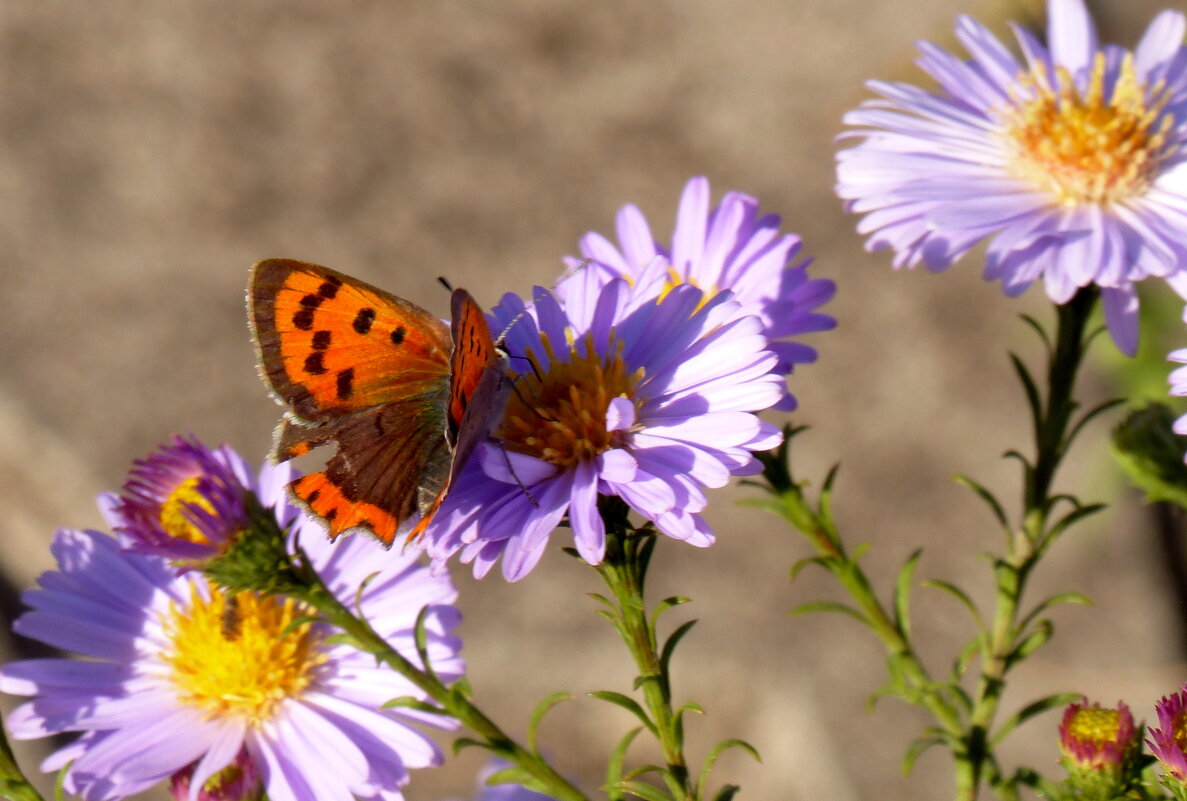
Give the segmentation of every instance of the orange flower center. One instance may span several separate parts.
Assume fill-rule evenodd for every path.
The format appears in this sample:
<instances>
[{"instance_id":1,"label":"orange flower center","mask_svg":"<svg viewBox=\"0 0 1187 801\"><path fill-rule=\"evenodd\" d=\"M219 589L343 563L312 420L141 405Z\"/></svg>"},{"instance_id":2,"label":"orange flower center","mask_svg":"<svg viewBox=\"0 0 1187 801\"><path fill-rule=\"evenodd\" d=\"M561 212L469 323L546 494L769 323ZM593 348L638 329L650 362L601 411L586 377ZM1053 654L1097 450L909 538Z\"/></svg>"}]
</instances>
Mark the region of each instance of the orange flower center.
<instances>
[{"instance_id":1,"label":"orange flower center","mask_svg":"<svg viewBox=\"0 0 1187 801\"><path fill-rule=\"evenodd\" d=\"M558 358L548 337L542 331L541 338L549 363L547 371L541 369L539 360L530 350L525 354L533 369L518 378L496 435L508 450L533 456L564 468L593 457L617 445L622 432L606 430L607 411L613 399L622 397L634 400L635 391L643 376L642 368L629 375L622 357L623 343L612 336L607 357L598 356L591 335L585 336L582 349L570 341L566 361Z\"/></svg>"},{"instance_id":2,"label":"orange flower center","mask_svg":"<svg viewBox=\"0 0 1187 801\"><path fill-rule=\"evenodd\" d=\"M1058 68L1053 87L1042 64L1021 77L1021 89L1013 107L1004 112L1011 173L1054 195L1061 204L1069 206L1085 203L1110 204L1142 193L1156 176L1168 133L1174 122L1173 115L1164 112L1170 94L1161 83L1148 91L1135 72L1131 53L1125 56L1110 93L1105 97L1105 54L1097 52L1086 91L1081 95L1066 68Z\"/></svg>"},{"instance_id":3,"label":"orange flower center","mask_svg":"<svg viewBox=\"0 0 1187 801\"><path fill-rule=\"evenodd\" d=\"M1068 730L1070 736L1083 743L1099 747L1116 741L1119 733L1120 725L1120 712L1115 709L1086 708L1078 711L1071 720Z\"/></svg>"},{"instance_id":4,"label":"orange flower center","mask_svg":"<svg viewBox=\"0 0 1187 801\"><path fill-rule=\"evenodd\" d=\"M188 510L189 506L195 506L213 514L214 509L210 503L197 489L201 476L193 476L180 483L168 496L161 505L159 515L160 524L165 533L176 539L204 545L210 544L209 539L190 519Z\"/></svg>"}]
</instances>

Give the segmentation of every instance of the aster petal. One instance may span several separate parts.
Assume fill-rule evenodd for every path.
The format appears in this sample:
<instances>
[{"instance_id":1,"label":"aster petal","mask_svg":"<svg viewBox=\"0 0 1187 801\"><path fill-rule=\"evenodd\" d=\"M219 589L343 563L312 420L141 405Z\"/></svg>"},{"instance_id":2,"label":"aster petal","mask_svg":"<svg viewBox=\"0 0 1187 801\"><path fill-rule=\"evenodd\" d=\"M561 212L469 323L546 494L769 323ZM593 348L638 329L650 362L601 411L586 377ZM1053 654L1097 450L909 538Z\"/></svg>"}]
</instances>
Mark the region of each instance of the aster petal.
<instances>
[{"instance_id":1,"label":"aster petal","mask_svg":"<svg viewBox=\"0 0 1187 801\"><path fill-rule=\"evenodd\" d=\"M671 265L681 277L687 278L690 274L690 265L698 261L704 250L706 229L710 195L709 182L705 177L694 177L688 181L682 194L678 210L671 251Z\"/></svg>"},{"instance_id":2,"label":"aster petal","mask_svg":"<svg viewBox=\"0 0 1187 801\"><path fill-rule=\"evenodd\" d=\"M220 727L207 752L199 761L190 779L189 801L198 801L198 797L209 779L234 761L243 747L246 730L245 722L241 720L226 720Z\"/></svg>"},{"instance_id":3,"label":"aster petal","mask_svg":"<svg viewBox=\"0 0 1187 801\"><path fill-rule=\"evenodd\" d=\"M653 236L642 212L632 204L628 204L619 211L616 220L616 232L629 268L623 275L633 274L651 261L658 254Z\"/></svg>"},{"instance_id":4,"label":"aster petal","mask_svg":"<svg viewBox=\"0 0 1187 801\"><path fill-rule=\"evenodd\" d=\"M598 472L601 478L608 481L619 483L631 482L637 474L638 463L628 450L621 448L611 448L598 456ZM0 684L0 690L4 686Z\"/></svg>"},{"instance_id":5,"label":"aster petal","mask_svg":"<svg viewBox=\"0 0 1187 801\"><path fill-rule=\"evenodd\" d=\"M1174 57L1182 50L1187 29L1187 19L1180 11L1164 10L1155 17L1143 35L1135 50L1135 65L1141 74L1146 75L1153 69Z\"/></svg>"},{"instance_id":6,"label":"aster petal","mask_svg":"<svg viewBox=\"0 0 1187 801\"><path fill-rule=\"evenodd\" d=\"M569 508L569 518L574 534L575 545L581 558L589 564L600 564L605 554L605 524L598 507L598 475L593 462L583 460L576 465Z\"/></svg>"},{"instance_id":7,"label":"aster petal","mask_svg":"<svg viewBox=\"0 0 1187 801\"><path fill-rule=\"evenodd\" d=\"M1131 358L1136 352L1139 334L1138 297L1132 285L1126 285L1121 287L1106 287L1101 290L1102 304L1110 333L1119 350Z\"/></svg>"},{"instance_id":8,"label":"aster petal","mask_svg":"<svg viewBox=\"0 0 1187 801\"><path fill-rule=\"evenodd\" d=\"M636 416L634 403L626 398L619 397L611 400L608 405L606 414L605 427L608 432L629 430L634 425Z\"/></svg>"},{"instance_id":9,"label":"aster petal","mask_svg":"<svg viewBox=\"0 0 1187 801\"><path fill-rule=\"evenodd\" d=\"M1058 65L1066 67L1074 75L1089 68L1096 53L1099 49L1095 26L1083 0L1049 0L1048 40L1054 62Z\"/></svg>"},{"instance_id":10,"label":"aster petal","mask_svg":"<svg viewBox=\"0 0 1187 801\"><path fill-rule=\"evenodd\" d=\"M957 38L981 67L1003 95L1008 96L1008 88L1013 86L1022 67L1006 46L979 22L967 15L958 16L956 32Z\"/></svg>"}]
</instances>

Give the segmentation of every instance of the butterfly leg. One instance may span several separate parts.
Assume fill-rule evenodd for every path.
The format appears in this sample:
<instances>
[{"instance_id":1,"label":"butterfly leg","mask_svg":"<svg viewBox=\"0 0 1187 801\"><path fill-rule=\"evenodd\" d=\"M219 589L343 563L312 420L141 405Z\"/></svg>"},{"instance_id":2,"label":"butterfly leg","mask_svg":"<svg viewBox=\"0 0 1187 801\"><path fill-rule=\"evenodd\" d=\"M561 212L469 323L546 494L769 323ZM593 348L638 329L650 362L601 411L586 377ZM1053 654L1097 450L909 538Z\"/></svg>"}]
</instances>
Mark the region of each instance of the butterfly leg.
<instances>
[{"instance_id":1,"label":"butterfly leg","mask_svg":"<svg viewBox=\"0 0 1187 801\"><path fill-rule=\"evenodd\" d=\"M534 508L539 508L539 504L530 490L520 479L515 471L507 450L500 442L498 447L502 453L505 464L509 472L517 484Z\"/></svg>"}]
</instances>

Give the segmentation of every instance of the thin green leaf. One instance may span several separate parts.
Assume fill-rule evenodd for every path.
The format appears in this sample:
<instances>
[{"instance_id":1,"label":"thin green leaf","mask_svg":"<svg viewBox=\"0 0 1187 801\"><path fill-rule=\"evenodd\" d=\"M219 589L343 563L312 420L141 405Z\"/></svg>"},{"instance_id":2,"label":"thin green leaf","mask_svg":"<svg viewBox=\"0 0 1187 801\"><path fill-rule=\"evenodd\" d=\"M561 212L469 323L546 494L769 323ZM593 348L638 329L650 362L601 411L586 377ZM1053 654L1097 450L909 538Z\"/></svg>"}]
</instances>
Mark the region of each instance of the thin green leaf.
<instances>
[{"instance_id":1,"label":"thin green leaf","mask_svg":"<svg viewBox=\"0 0 1187 801\"><path fill-rule=\"evenodd\" d=\"M741 788L736 785L725 785L717 792L712 801L731 801Z\"/></svg>"},{"instance_id":2,"label":"thin green leaf","mask_svg":"<svg viewBox=\"0 0 1187 801\"><path fill-rule=\"evenodd\" d=\"M797 560L792 566L790 572L790 579L795 580L804 568L811 565L815 565L827 570L831 570L831 560L829 558L818 556L810 556Z\"/></svg>"},{"instance_id":3,"label":"thin green leaf","mask_svg":"<svg viewBox=\"0 0 1187 801\"><path fill-rule=\"evenodd\" d=\"M683 604L691 602L690 598L683 596L672 596L662 600L657 606L651 617L651 627L654 630L661 615L667 610Z\"/></svg>"},{"instance_id":4,"label":"thin green leaf","mask_svg":"<svg viewBox=\"0 0 1187 801\"><path fill-rule=\"evenodd\" d=\"M495 786L501 784L513 784L546 794L549 788L529 773L517 767L509 767L492 773L485 781L486 786Z\"/></svg>"},{"instance_id":5,"label":"thin green leaf","mask_svg":"<svg viewBox=\"0 0 1187 801\"><path fill-rule=\"evenodd\" d=\"M773 497L759 497L757 498L745 498L737 502L739 506L761 509L784 519L788 519L787 508L784 502L777 498ZM772 488L766 487L762 487L769 490Z\"/></svg>"},{"instance_id":6,"label":"thin green leaf","mask_svg":"<svg viewBox=\"0 0 1187 801\"><path fill-rule=\"evenodd\" d=\"M646 801L672 801L662 790L651 785L641 782L624 780L616 786L628 793Z\"/></svg>"},{"instance_id":7,"label":"thin green leaf","mask_svg":"<svg viewBox=\"0 0 1187 801\"><path fill-rule=\"evenodd\" d=\"M1097 503L1079 506L1065 515L1052 525L1046 534L1045 542L1052 542L1071 526L1080 521L1105 509L1106 504Z\"/></svg>"},{"instance_id":8,"label":"thin green leaf","mask_svg":"<svg viewBox=\"0 0 1187 801\"><path fill-rule=\"evenodd\" d=\"M967 671L974 657L980 653L984 644L983 637L979 634L964 645L959 653L952 672L954 683L959 681Z\"/></svg>"},{"instance_id":9,"label":"thin green leaf","mask_svg":"<svg viewBox=\"0 0 1187 801\"><path fill-rule=\"evenodd\" d=\"M970 613L973 618L978 633L983 639L987 634L987 629L980 611L973 600L962 590L949 582L936 579L931 579L923 581L923 586L939 589L950 594L960 602Z\"/></svg>"},{"instance_id":10,"label":"thin green leaf","mask_svg":"<svg viewBox=\"0 0 1187 801\"><path fill-rule=\"evenodd\" d=\"M1018 623L1018 631L1026 630L1035 619L1044 612L1055 606L1063 604L1073 604L1087 606L1092 606L1094 602L1087 596L1078 592L1065 592L1051 596L1038 604Z\"/></svg>"},{"instance_id":11,"label":"thin green leaf","mask_svg":"<svg viewBox=\"0 0 1187 801\"><path fill-rule=\"evenodd\" d=\"M866 626L870 625L868 619L857 610L838 602L822 601L807 602L796 607L790 612L791 616L798 616L809 613L826 612L834 612L848 615Z\"/></svg>"},{"instance_id":12,"label":"thin green leaf","mask_svg":"<svg viewBox=\"0 0 1187 801\"><path fill-rule=\"evenodd\" d=\"M1049 640L1053 633L1054 626L1048 619L1038 620L1032 632L1023 638L1006 657L1007 669L1020 661L1025 659L1044 645Z\"/></svg>"},{"instance_id":13,"label":"thin green leaf","mask_svg":"<svg viewBox=\"0 0 1187 801\"><path fill-rule=\"evenodd\" d=\"M1105 413L1119 406L1123 405L1127 402L1125 398L1114 398L1101 403L1084 413L1082 417L1075 423L1071 427L1065 438L1064 443L1065 448L1071 445L1071 444L1085 426L1093 420Z\"/></svg>"},{"instance_id":14,"label":"thin green leaf","mask_svg":"<svg viewBox=\"0 0 1187 801\"><path fill-rule=\"evenodd\" d=\"M703 798L705 793L709 777L718 759L727 751L734 748L743 750L761 764L762 760L760 754L752 745L741 739L732 738L721 741L714 745L707 755L696 785L696 797Z\"/></svg>"},{"instance_id":15,"label":"thin green leaf","mask_svg":"<svg viewBox=\"0 0 1187 801\"><path fill-rule=\"evenodd\" d=\"M1044 347L1048 360L1052 357L1054 350L1054 346L1049 337L1044 327L1035 318L1028 314L1021 314L1020 317L1026 325L1036 332L1040 340Z\"/></svg>"},{"instance_id":16,"label":"thin green leaf","mask_svg":"<svg viewBox=\"0 0 1187 801\"><path fill-rule=\"evenodd\" d=\"M384 710L395 709L409 709L437 714L441 714L441 708L416 698L409 696L403 696L389 699L379 708Z\"/></svg>"},{"instance_id":17,"label":"thin green leaf","mask_svg":"<svg viewBox=\"0 0 1187 801\"><path fill-rule=\"evenodd\" d=\"M539 757L537 745L537 730L544 716L557 705L563 702L574 698L574 694L564 691L559 691L551 694L543 699L534 709L530 717L528 736L528 749Z\"/></svg>"},{"instance_id":18,"label":"thin green leaf","mask_svg":"<svg viewBox=\"0 0 1187 801\"><path fill-rule=\"evenodd\" d=\"M463 749L471 747L476 747L493 752L494 750L490 744L481 741L466 737L460 737L455 739L452 745L452 750L455 755L459 754Z\"/></svg>"},{"instance_id":19,"label":"thin green leaf","mask_svg":"<svg viewBox=\"0 0 1187 801\"><path fill-rule=\"evenodd\" d=\"M622 777L622 770L627 752L634 739L644 730L642 726L631 729L623 736L613 750L608 761L604 790L607 794L608 801L622 801L623 797L622 793L614 791L619 787Z\"/></svg>"},{"instance_id":20,"label":"thin green leaf","mask_svg":"<svg viewBox=\"0 0 1187 801\"><path fill-rule=\"evenodd\" d=\"M612 703L628 711L643 723L653 735L658 736L658 730L641 706L634 700L624 694L612 691L594 691L587 694L593 697Z\"/></svg>"},{"instance_id":21,"label":"thin green leaf","mask_svg":"<svg viewBox=\"0 0 1187 801\"><path fill-rule=\"evenodd\" d=\"M1043 415L1041 398L1035 382L1024 362L1015 353L1010 353L1009 357L1023 387L1033 420L1041 420Z\"/></svg>"},{"instance_id":22,"label":"thin green leaf","mask_svg":"<svg viewBox=\"0 0 1187 801\"><path fill-rule=\"evenodd\" d=\"M1004 528L1010 528L1010 523L1003 507L994 494L981 484L970 477L959 474L953 477L957 483L972 491L988 505L998 523Z\"/></svg>"},{"instance_id":23,"label":"thin green leaf","mask_svg":"<svg viewBox=\"0 0 1187 801\"><path fill-rule=\"evenodd\" d=\"M417 653L420 658L423 669L428 676L441 683L430 661L428 651L427 618L430 607L426 605L420 609L417 615L414 628L414 639Z\"/></svg>"},{"instance_id":24,"label":"thin green leaf","mask_svg":"<svg viewBox=\"0 0 1187 801\"><path fill-rule=\"evenodd\" d=\"M923 550L918 548L908 558L900 569L896 578L894 594L895 622L897 630L905 639L909 640L910 634L909 600L914 574Z\"/></svg>"},{"instance_id":25,"label":"thin green leaf","mask_svg":"<svg viewBox=\"0 0 1187 801\"><path fill-rule=\"evenodd\" d=\"M1061 707L1080 700L1083 696L1077 693L1058 693L1041 698L1023 707L1004 721L990 741L991 748L998 744L1015 729L1030 718L1056 707Z\"/></svg>"},{"instance_id":26,"label":"thin green leaf","mask_svg":"<svg viewBox=\"0 0 1187 801\"><path fill-rule=\"evenodd\" d=\"M667 639L662 648L660 656L660 665L662 674L667 675L669 672L669 666L671 658L677 645L680 641L697 622L695 619L686 622L677 628Z\"/></svg>"},{"instance_id":27,"label":"thin green leaf","mask_svg":"<svg viewBox=\"0 0 1187 801\"><path fill-rule=\"evenodd\" d=\"M904 777L909 776L913 769L920 755L933 746L942 745L946 744L944 738L936 735L929 736L921 736L915 739L909 746L904 756L902 766L902 770Z\"/></svg>"}]
</instances>

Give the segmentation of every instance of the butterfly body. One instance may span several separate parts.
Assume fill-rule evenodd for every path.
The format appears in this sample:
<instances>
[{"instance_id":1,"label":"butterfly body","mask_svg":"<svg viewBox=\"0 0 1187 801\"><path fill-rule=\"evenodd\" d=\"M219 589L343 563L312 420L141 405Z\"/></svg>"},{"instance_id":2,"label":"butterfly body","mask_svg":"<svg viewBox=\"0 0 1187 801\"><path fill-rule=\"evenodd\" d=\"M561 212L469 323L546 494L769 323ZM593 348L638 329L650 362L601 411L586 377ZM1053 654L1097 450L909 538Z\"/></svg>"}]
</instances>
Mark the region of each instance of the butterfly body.
<instances>
[{"instance_id":1,"label":"butterfly body","mask_svg":"<svg viewBox=\"0 0 1187 801\"><path fill-rule=\"evenodd\" d=\"M325 521L332 538L354 527L369 530L387 545L417 512L421 519L408 536L418 536L430 521L476 445L488 436L507 396L506 358L494 345L485 316L466 290L454 290L450 326L414 304L327 267L293 260L269 259L254 265L248 293L249 316L263 377L287 411L276 432L274 454L281 462L333 442L338 449L321 472L305 475L291 484L295 497Z\"/></svg>"}]
</instances>

